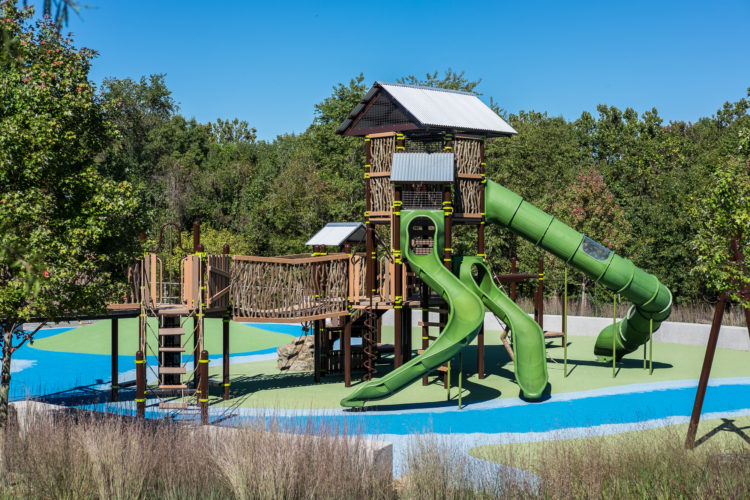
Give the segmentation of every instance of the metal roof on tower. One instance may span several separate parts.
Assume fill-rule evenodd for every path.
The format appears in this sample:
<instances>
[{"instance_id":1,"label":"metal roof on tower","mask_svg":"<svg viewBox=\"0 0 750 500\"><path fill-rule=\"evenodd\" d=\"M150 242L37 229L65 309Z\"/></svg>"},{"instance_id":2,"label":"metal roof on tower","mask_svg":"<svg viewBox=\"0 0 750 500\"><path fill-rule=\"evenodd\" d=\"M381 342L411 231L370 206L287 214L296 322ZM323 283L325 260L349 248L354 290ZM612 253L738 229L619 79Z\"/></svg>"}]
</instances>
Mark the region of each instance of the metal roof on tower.
<instances>
[{"instance_id":1,"label":"metal roof on tower","mask_svg":"<svg viewBox=\"0 0 750 500\"><path fill-rule=\"evenodd\" d=\"M428 87L376 82L336 131L336 133L348 136L358 136L381 132L434 129L455 132L477 133L488 136L506 136L516 134L515 130L475 95L467 92Z\"/></svg>"},{"instance_id":2,"label":"metal roof on tower","mask_svg":"<svg viewBox=\"0 0 750 500\"><path fill-rule=\"evenodd\" d=\"M392 163L390 181L392 183L402 182L407 183L411 182L416 183L452 183L454 180L454 153L394 153Z\"/></svg>"}]
</instances>

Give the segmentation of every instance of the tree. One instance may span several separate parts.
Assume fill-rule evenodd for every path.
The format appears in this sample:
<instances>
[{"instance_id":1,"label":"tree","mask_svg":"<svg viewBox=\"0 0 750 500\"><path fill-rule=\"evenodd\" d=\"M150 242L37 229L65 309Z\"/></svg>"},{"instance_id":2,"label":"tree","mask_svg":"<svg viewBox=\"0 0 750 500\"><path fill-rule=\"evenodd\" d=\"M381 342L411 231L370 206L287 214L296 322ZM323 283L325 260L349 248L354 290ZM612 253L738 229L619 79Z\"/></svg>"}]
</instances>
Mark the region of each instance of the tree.
<instances>
[{"instance_id":1,"label":"tree","mask_svg":"<svg viewBox=\"0 0 750 500\"><path fill-rule=\"evenodd\" d=\"M140 215L131 184L105 178L95 169L94 158L110 138L107 122L88 76L93 51L74 48L71 39L60 36L54 23L47 19L30 24L30 9L19 10L14 1L3 4L0 28L4 35L15 40L12 53L0 55L0 210L0 249L0 314L2 337L2 368L0 378L0 426L7 420L11 357L20 346L33 340L36 331L23 332L23 323L31 320L52 321L80 313L99 313L120 289L116 278L134 255Z\"/></svg>"},{"instance_id":2,"label":"tree","mask_svg":"<svg viewBox=\"0 0 750 500\"><path fill-rule=\"evenodd\" d=\"M457 90L482 95L475 91L476 87L481 83L481 78L473 81L466 78L464 70L459 73L454 71L450 68L448 68L441 79L438 75L438 70L431 74L428 72L423 80L411 75L397 79L397 83L412 85L416 85L441 88L453 90Z\"/></svg>"},{"instance_id":3,"label":"tree","mask_svg":"<svg viewBox=\"0 0 750 500\"><path fill-rule=\"evenodd\" d=\"M745 121L746 126L738 132L738 154L719 164L711 179L710 188L704 197L695 200L692 214L700 223L692 245L699 258L693 271L702 275L711 289L719 293L731 292L733 300L741 301L745 308L750 307L750 298L741 296L736 292L750 285L750 273L747 259L744 263L737 262L730 246L733 239L737 242L739 250L745 257L750 256L750 123Z\"/></svg>"}]
</instances>

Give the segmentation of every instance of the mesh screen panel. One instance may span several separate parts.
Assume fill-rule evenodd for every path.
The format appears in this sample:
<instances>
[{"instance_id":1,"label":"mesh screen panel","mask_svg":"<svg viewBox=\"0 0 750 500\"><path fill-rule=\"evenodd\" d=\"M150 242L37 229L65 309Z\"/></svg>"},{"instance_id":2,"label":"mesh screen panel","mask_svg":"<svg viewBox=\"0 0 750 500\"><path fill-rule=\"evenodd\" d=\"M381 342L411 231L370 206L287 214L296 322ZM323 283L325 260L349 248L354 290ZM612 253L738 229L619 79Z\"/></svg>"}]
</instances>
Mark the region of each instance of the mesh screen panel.
<instances>
[{"instance_id":1,"label":"mesh screen panel","mask_svg":"<svg viewBox=\"0 0 750 500\"><path fill-rule=\"evenodd\" d=\"M390 99L381 92L359 121L353 128L354 131L361 130L366 130L375 127L386 125L391 125L408 124L412 122L403 111Z\"/></svg>"}]
</instances>

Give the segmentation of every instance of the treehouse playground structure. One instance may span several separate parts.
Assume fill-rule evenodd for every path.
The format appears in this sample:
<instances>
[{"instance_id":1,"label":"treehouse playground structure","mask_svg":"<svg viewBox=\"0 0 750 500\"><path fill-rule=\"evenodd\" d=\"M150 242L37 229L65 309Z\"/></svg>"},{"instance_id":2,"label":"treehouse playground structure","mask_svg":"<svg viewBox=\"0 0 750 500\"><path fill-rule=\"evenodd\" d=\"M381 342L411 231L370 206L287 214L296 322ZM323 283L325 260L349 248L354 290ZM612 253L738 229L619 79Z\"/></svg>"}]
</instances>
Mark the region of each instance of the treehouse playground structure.
<instances>
[{"instance_id":1,"label":"treehouse playground structure","mask_svg":"<svg viewBox=\"0 0 750 500\"><path fill-rule=\"evenodd\" d=\"M340 135L364 137L366 148L364 172L366 210L363 223L331 223L310 239L311 253L278 257L231 255L226 245L221 256L203 253L198 226L194 226L192 251L184 251L177 282L165 280L163 266L157 251L147 253L128 270L129 292L122 303L109 305L112 322L112 400L118 400L117 361L118 317L139 316L139 345L136 357L136 400L138 417L145 415L147 393L157 397L162 410L200 410L203 422L208 421L208 354L204 347L204 319L210 317L223 318L223 398L229 399L229 322L301 323L314 337L315 381L332 372L343 372L345 386L351 386L353 372L360 372L363 380L340 404L345 407L360 407L368 402L383 399L420 378L426 386L429 375L442 375L447 386L451 359L476 338L478 377L484 378L484 309L496 314L513 338L506 346L513 360L515 377L525 399L540 399L548 384L545 337L564 336L565 332L543 332L542 323L543 266L538 273L494 276L485 263L485 223L500 224L634 303L624 318L600 331L593 353L602 361L614 361L644 344L670 314L672 299L669 290L652 275L523 200L519 195L485 178L485 139L512 136L516 131L471 93L377 82L336 131ZM374 378L382 316L392 309L394 322L393 367L385 376ZM514 284L525 279L539 279L534 320L497 286L496 280ZM476 228L476 251L471 255L459 255L451 249L452 233L458 224ZM421 346L412 346L412 315L421 313ZM158 375L156 384L146 386L147 369ZM430 313L437 313L438 321L430 321Z\"/></svg>"}]
</instances>

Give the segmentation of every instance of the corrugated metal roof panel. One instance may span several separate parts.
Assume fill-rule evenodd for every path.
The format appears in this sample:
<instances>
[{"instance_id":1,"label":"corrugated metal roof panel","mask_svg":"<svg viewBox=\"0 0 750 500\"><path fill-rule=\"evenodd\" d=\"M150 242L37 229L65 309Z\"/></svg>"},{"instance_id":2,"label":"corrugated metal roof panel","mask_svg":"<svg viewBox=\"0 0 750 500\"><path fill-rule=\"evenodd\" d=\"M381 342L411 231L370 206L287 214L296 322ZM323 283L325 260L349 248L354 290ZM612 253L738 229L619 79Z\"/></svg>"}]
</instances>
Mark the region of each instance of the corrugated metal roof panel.
<instances>
[{"instance_id":1,"label":"corrugated metal roof panel","mask_svg":"<svg viewBox=\"0 0 750 500\"><path fill-rule=\"evenodd\" d=\"M434 183L453 182L454 178L454 153L394 153L391 169L391 182L413 182Z\"/></svg>"},{"instance_id":2,"label":"corrugated metal roof panel","mask_svg":"<svg viewBox=\"0 0 750 500\"><path fill-rule=\"evenodd\" d=\"M315 245L338 246L347 241L360 242L365 240L365 228L364 224L356 222L352 223L329 223L317 233L312 238L306 242L306 245Z\"/></svg>"},{"instance_id":3,"label":"corrugated metal roof panel","mask_svg":"<svg viewBox=\"0 0 750 500\"><path fill-rule=\"evenodd\" d=\"M413 115L424 126L476 131L503 134L513 134L517 133L512 127L480 100L477 96L469 93L435 88L375 82L381 87Z\"/></svg>"}]
</instances>

